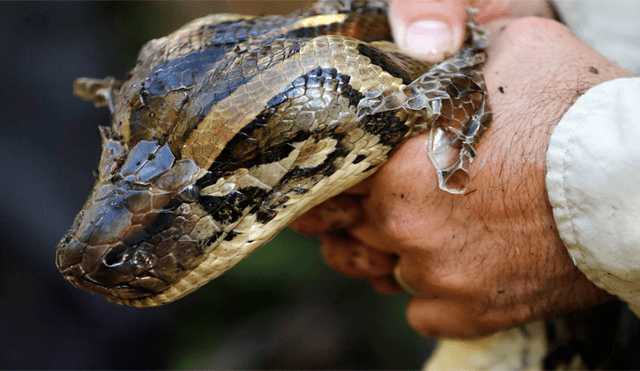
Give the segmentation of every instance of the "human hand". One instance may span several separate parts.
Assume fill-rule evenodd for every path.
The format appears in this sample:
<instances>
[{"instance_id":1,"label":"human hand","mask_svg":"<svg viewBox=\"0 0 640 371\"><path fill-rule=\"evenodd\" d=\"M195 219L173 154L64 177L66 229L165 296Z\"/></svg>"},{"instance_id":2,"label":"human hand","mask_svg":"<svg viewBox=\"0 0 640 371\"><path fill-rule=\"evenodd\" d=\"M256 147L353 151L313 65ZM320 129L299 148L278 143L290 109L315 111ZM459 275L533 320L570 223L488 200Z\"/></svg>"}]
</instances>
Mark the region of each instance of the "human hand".
<instances>
[{"instance_id":1,"label":"human hand","mask_svg":"<svg viewBox=\"0 0 640 371\"><path fill-rule=\"evenodd\" d=\"M391 0L389 7L390 21L394 39L402 52L415 58L435 62L440 62L457 51L461 46L464 40L466 12L469 7L477 8L479 12L475 15L475 19L482 24L504 17L513 17L534 16L553 18L554 12L547 0L399 0Z\"/></svg>"},{"instance_id":2,"label":"human hand","mask_svg":"<svg viewBox=\"0 0 640 371\"><path fill-rule=\"evenodd\" d=\"M516 20L502 19L488 25L491 33L487 62L484 69L494 119L477 147L478 156L470 169L471 180L465 195L452 195L438 189L436 174L427 155L427 135L414 136L402 145L375 175L326 204L318 206L292 224L299 231L323 235L322 249L328 263L340 272L351 276L367 278L378 291L387 293L400 292L392 273L395 267L405 283L422 295L412 297L407 313L410 324L421 334L432 337L475 337L532 321L586 308L610 299L609 295L592 284L573 264L557 232L545 187L545 154L549 136L562 115L578 96L596 83L631 74L607 60L577 38L565 27L555 21L539 18L525 18Z\"/></svg>"}]
</instances>

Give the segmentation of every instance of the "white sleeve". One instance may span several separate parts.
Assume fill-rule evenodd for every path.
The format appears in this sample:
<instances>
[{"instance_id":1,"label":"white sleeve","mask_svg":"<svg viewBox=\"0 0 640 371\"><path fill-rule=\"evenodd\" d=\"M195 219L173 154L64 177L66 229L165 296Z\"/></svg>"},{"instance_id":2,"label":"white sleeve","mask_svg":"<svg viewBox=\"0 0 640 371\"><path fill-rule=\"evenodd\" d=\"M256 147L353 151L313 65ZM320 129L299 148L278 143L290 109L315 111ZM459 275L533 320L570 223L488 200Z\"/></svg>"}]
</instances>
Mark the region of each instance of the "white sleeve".
<instances>
[{"instance_id":1,"label":"white sleeve","mask_svg":"<svg viewBox=\"0 0 640 371\"><path fill-rule=\"evenodd\" d=\"M587 278L603 289L629 303L632 310L640 316L640 77L618 79L602 83L591 88L570 107L552 133L546 159L547 173L546 177L547 189L558 231L574 262Z\"/></svg>"}]
</instances>

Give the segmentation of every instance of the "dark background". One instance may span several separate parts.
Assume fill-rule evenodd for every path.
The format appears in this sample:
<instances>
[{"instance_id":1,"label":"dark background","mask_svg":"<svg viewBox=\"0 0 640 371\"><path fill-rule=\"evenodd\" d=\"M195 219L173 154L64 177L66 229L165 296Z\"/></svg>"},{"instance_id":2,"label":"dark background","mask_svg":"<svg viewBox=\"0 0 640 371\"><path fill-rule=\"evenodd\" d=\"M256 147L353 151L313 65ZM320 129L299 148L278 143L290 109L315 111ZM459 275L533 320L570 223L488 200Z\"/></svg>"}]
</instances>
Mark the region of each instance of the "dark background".
<instances>
[{"instance_id":1,"label":"dark background","mask_svg":"<svg viewBox=\"0 0 640 371\"><path fill-rule=\"evenodd\" d=\"M122 307L66 284L54 265L54 248L89 194L101 148L97 125L108 125L108 109L99 109L72 96L72 83L75 77L123 76L134 64L138 50L147 40L165 35L193 18L215 12L277 13L299 5L294 2L176 3L0 2L0 80L1 95L0 124L0 369L43 369L218 368L228 369L287 368L412 368L421 367L433 344L410 330L404 316L408 296L385 297L377 294L364 282L343 277L324 265L316 240L288 231L225 275L183 299L163 307L143 309Z\"/></svg>"}]
</instances>

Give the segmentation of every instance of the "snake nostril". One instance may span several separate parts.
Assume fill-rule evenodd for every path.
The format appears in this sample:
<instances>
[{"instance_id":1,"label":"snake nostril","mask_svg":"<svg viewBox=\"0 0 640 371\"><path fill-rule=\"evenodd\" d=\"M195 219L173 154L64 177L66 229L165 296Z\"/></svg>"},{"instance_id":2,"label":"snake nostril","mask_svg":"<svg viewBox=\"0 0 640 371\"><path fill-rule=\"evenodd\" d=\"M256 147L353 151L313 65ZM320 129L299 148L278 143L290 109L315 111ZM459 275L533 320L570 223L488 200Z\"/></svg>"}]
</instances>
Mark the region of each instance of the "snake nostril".
<instances>
[{"instance_id":1,"label":"snake nostril","mask_svg":"<svg viewBox=\"0 0 640 371\"><path fill-rule=\"evenodd\" d=\"M102 263L106 266L111 268L121 266L128 260L130 259L131 255L131 251L127 246L123 245L118 245L105 254L102 259Z\"/></svg>"}]
</instances>

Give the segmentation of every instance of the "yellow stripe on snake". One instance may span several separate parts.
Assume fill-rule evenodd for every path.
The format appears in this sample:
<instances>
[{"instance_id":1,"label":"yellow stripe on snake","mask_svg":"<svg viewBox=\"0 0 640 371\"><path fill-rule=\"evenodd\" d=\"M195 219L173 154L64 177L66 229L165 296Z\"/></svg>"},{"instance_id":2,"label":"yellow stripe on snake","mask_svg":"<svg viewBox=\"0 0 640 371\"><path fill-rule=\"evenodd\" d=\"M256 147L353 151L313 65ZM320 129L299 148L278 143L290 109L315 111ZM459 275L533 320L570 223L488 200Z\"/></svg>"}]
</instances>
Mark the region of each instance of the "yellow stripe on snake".
<instances>
[{"instance_id":1,"label":"yellow stripe on snake","mask_svg":"<svg viewBox=\"0 0 640 371\"><path fill-rule=\"evenodd\" d=\"M112 109L111 127L101 127L103 146L95 187L73 225L56 248L56 264L66 279L78 287L104 295L110 301L133 306L155 306L178 299L222 274L268 241L300 214L370 176L408 136L422 132L429 133L429 154L438 171L440 188L455 193L463 192L468 181L467 171L475 155L474 146L491 119L481 68L487 39L485 30L468 17L466 42L460 51L438 65L417 61L399 53L391 39L385 1L327 0L288 16L253 17L225 14L196 19L170 35L145 44L135 66L123 82L112 79L78 79L74 86L76 94Z\"/></svg>"}]
</instances>

